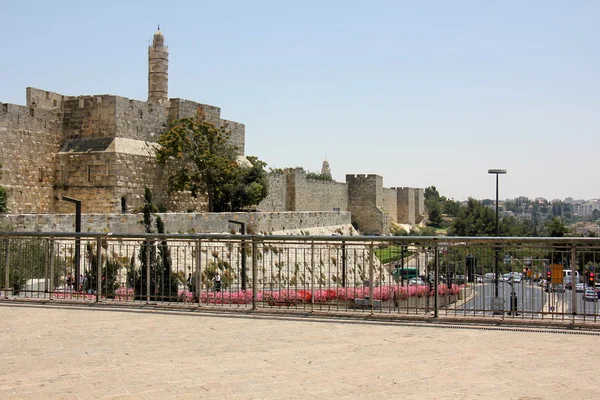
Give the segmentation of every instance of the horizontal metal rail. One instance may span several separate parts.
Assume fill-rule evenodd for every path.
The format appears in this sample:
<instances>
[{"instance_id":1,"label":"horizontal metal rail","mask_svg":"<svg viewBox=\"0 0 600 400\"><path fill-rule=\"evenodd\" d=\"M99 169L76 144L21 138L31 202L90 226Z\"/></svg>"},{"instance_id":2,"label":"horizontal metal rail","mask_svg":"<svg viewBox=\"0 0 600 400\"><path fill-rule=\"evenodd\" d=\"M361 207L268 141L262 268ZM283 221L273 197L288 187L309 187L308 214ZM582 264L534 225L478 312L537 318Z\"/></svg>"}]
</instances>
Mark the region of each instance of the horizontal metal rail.
<instances>
[{"instance_id":1,"label":"horizontal metal rail","mask_svg":"<svg viewBox=\"0 0 600 400\"><path fill-rule=\"evenodd\" d=\"M595 288L594 275L600 263L600 238L461 237L316 236L213 234L135 234L36 232L0 232L0 299L6 301L63 301L138 304L164 304L185 306L341 312L357 314L418 315L436 317L442 316L532 320L596 321L600 313Z\"/></svg>"}]
</instances>

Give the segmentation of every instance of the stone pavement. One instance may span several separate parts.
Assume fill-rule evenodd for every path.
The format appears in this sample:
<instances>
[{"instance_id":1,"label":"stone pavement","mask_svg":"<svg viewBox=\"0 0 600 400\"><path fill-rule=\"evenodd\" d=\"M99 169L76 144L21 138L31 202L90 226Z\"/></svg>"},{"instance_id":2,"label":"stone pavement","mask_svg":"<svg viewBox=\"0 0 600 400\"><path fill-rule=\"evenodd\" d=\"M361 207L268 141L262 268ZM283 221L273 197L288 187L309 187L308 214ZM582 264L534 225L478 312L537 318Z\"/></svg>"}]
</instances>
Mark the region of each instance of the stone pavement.
<instances>
[{"instance_id":1,"label":"stone pavement","mask_svg":"<svg viewBox=\"0 0 600 400\"><path fill-rule=\"evenodd\" d=\"M599 355L600 332L580 330L548 330L537 327L501 327L470 325L454 326L421 322L396 322L259 314L238 314L200 310L129 309L104 306L57 306L0 302L0 399L161 399L165 398L312 399L472 399L583 399L597 397L595 363Z\"/></svg>"}]
</instances>

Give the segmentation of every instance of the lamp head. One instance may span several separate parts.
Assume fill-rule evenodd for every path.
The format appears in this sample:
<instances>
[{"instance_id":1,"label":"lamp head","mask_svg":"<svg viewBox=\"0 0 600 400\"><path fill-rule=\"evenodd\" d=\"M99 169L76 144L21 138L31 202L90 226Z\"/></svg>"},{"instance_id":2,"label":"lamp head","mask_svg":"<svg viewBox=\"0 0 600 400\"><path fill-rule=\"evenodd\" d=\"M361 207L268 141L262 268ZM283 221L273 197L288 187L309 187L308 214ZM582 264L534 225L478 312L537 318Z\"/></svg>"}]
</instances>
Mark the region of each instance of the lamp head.
<instances>
[{"instance_id":1,"label":"lamp head","mask_svg":"<svg viewBox=\"0 0 600 400\"><path fill-rule=\"evenodd\" d=\"M507 172L506 170L502 169L489 169L488 172L490 174L506 174Z\"/></svg>"}]
</instances>

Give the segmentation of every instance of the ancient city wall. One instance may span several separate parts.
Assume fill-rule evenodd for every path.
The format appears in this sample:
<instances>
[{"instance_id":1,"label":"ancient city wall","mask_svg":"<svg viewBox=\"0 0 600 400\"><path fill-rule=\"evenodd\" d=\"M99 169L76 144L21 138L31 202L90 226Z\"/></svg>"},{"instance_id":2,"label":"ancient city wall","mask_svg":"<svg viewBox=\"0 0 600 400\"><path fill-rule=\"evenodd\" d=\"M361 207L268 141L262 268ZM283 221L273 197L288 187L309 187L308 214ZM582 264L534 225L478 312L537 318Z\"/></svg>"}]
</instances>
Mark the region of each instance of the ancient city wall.
<instances>
[{"instance_id":1,"label":"ancient city wall","mask_svg":"<svg viewBox=\"0 0 600 400\"><path fill-rule=\"evenodd\" d=\"M57 198L64 196L76 198L82 201L82 212L117 212L122 211L123 207L127 210L132 210L143 206L145 187L150 188L153 192L155 204L165 206L168 210L183 211L204 211L208 208L205 196L199 196L196 200L188 193L167 194L166 179L171 170L171 166L158 166L152 157L136 154L108 152L91 152L89 153L58 153L58 171ZM55 209L58 212L68 212L72 209L72 205L63 201L57 201Z\"/></svg>"},{"instance_id":2,"label":"ancient city wall","mask_svg":"<svg viewBox=\"0 0 600 400\"><path fill-rule=\"evenodd\" d=\"M62 111L62 104L64 95L58 93L47 91L40 89L28 87L26 90L26 107L45 109L58 111Z\"/></svg>"},{"instance_id":3,"label":"ancient city wall","mask_svg":"<svg viewBox=\"0 0 600 400\"><path fill-rule=\"evenodd\" d=\"M63 109L64 113L63 120L63 140L71 139L92 138L101 138L114 137L117 135L116 114L116 109L117 97L110 95L100 95L98 96L89 96L65 97L63 101Z\"/></svg>"},{"instance_id":4,"label":"ancient city wall","mask_svg":"<svg viewBox=\"0 0 600 400\"><path fill-rule=\"evenodd\" d=\"M385 211L388 215L391 222L395 223L398 222L398 218L397 211L398 202L397 191L392 188L383 188L382 193L382 206Z\"/></svg>"},{"instance_id":5,"label":"ancient city wall","mask_svg":"<svg viewBox=\"0 0 600 400\"><path fill-rule=\"evenodd\" d=\"M348 207L352 217L352 222L355 226L359 226L362 234L388 234L390 225L385 223L389 220L383 211L383 203L382 199L383 189L383 177L376 175L346 175L346 181L348 185Z\"/></svg>"},{"instance_id":6,"label":"ancient city wall","mask_svg":"<svg viewBox=\"0 0 600 400\"><path fill-rule=\"evenodd\" d=\"M239 232L239 226L228 222L232 220L246 223L248 234L267 234L278 231L345 225L350 224L350 214L346 212L291 212L263 213L158 213L165 224L167 233L230 233ZM75 232L75 214L0 214L0 224L4 225L11 224L18 231L63 232ZM104 213L100 214L82 214L82 232L91 232L143 233L142 214L116 213Z\"/></svg>"},{"instance_id":7,"label":"ancient city wall","mask_svg":"<svg viewBox=\"0 0 600 400\"><path fill-rule=\"evenodd\" d=\"M207 121L212 123L218 127L226 126L227 131L231 132L230 143L238 148L238 154L245 155L245 125L238 122L220 119L221 109L215 106L203 104L192 101L176 98L170 100L169 123L177 119L193 117L199 114Z\"/></svg>"},{"instance_id":8,"label":"ancient city wall","mask_svg":"<svg viewBox=\"0 0 600 400\"><path fill-rule=\"evenodd\" d=\"M267 212L286 211L286 201L287 179L286 173L268 173L268 185L269 185L267 197L258 204L257 208L262 211Z\"/></svg>"},{"instance_id":9,"label":"ancient city wall","mask_svg":"<svg viewBox=\"0 0 600 400\"><path fill-rule=\"evenodd\" d=\"M116 136L126 138L151 142L156 142L161 134L166 130L168 121L168 113L167 109L158 104L134 100L122 97L116 97Z\"/></svg>"},{"instance_id":10,"label":"ancient city wall","mask_svg":"<svg viewBox=\"0 0 600 400\"><path fill-rule=\"evenodd\" d=\"M398 201L397 209L398 217L398 222L403 223L415 224L416 219L415 194L415 189L407 187L399 187L401 188L396 188Z\"/></svg>"},{"instance_id":11,"label":"ancient city wall","mask_svg":"<svg viewBox=\"0 0 600 400\"><path fill-rule=\"evenodd\" d=\"M415 221L417 223L419 223L423 221L425 215L424 196L424 189L420 188L415 188L415 214L416 212Z\"/></svg>"},{"instance_id":12,"label":"ancient city wall","mask_svg":"<svg viewBox=\"0 0 600 400\"><path fill-rule=\"evenodd\" d=\"M288 186L294 193L293 202L287 210L294 211L313 211L317 210L326 211L348 211L348 189L345 183L307 179L305 173L300 169L288 170L287 178L288 180Z\"/></svg>"},{"instance_id":13,"label":"ancient city wall","mask_svg":"<svg viewBox=\"0 0 600 400\"><path fill-rule=\"evenodd\" d=\"M50 210L53 199L54 169L55 156L59 149L60 143L59 139L62 126L60 120L60 111L51 110L0 103L0 161L3 165L0 183L8 189L8 209L13 212L37 212Z\"/></svg>"}]
</instances>

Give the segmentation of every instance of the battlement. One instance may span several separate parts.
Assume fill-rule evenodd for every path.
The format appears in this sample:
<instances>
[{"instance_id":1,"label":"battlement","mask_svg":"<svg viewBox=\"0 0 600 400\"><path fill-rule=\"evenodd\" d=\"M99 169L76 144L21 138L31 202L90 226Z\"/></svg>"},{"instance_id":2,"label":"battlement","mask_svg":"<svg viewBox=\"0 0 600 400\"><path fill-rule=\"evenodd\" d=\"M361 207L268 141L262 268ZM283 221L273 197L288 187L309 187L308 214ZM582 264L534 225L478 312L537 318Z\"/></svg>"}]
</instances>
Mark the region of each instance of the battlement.
<instances>
[{"instance_id":1,"label":"battlement","mask_svg":"<svg viewBox=\"0 0 600 400\"><path fill-rule=\"evenodd\" d=\"M62 103L65 96L61 94L30 87L26 87L26 103L27 107L54 110L62 110Z\"/></svg>"}]
</instances>

